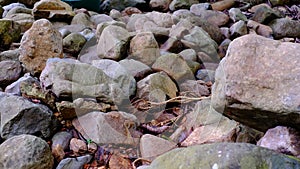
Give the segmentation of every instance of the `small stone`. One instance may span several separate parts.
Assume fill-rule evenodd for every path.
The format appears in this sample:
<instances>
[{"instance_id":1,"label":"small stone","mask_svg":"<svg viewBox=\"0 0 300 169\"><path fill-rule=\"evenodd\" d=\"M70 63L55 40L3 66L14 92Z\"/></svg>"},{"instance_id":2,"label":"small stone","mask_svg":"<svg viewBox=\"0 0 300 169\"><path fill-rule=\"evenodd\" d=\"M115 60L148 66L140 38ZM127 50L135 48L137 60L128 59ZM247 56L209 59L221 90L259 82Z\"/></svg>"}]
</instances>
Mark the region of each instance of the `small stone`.
<instances>
[{"instance_id":1,"label":"small stone","mask_svg":"<svg viewBox=\"0 0 300 169\"><path fill-rule=\"evenodd\" d=\"M89 144L88 142L87 149L88 147L88 152L91 154L97 153L96 152L98 149L98 145L95 143L94 142L90 142Z\"/></svg>"},{"instance_id":2,"label":"small stone","mask_svg":"<svg viewBox=\"0 0 300 169\"><path fill-rule=\"evenodd\" d=\"M56 168L57 169L82 169L84 165L85 164L89 163L92 160L93 156L89 155L84 155L86 156L82 156L74 158L66 158L61 161L60 162Z\"/></svg>"},{"instance_id":3,"label":"small stone","mask_svg":"<svg viewBox=\"0 0 300 169\"><path fill-rule=\"evenodd\" d=\"M232 40L233 39L240 36L246 35L248 32L246 23L243 21L241 20L235 23L230 27L230 32Z\"/></svg>"},{"instance_id":4,"label":"small stone","mask_svg":"<svg viewBox=\"0 0 300 169\"><path fill-rule=\"evenodd\" d=\"M57 146L53 146L51 147L52 153L52 154L56 160L58 162L59 162L64 158L65 154L64 150L60 144L55 145Z\"/></svg>"},{"instance_id":5,"label":"small stone","mask_svg":"<svg viewBox=\"0 0 300 169\"><path fill-rule=\"evenodd\" d=\"M259 35L263 36L267 38L272 38L273 32L272 28L266 25L261 24L252 20L249 20L247 24L247 26L249 29L254 31Z\"/></svg>"},{"instance_id":6,"label":"small stone","mask_svg":"<svg viewBox=\"0 0 300 169\"><path fill-rule=\"evenodd\" d=\"M192 13L195 12L194 14L198 16L202 19L205 20L210 23L214 25L220 27L218 26L222 26L229 22L229 17L225 14L223 12L211 10L198 10L196 11L191 11Z\"/></svg>"},{"instance_id":7,"label":"small stone","mask_svg":"<svg viewBox=\"0 0 300 169\"><path fill-rule=\"evenodd\" d=\"M275 19L268 25L272 28L274 37L276 39L285 38L283 37L287 37L296 38L294 37L300 38L300 21L292 20L288 18L281 18L279 19Z\"/></svg>"},{"instance_id":8,"label":"small stone","mask_svg":"<svg viewBox=\"0 0 300 169\"><path fill-rule=\"evenodd\" d=\"M218 53L221 59L222 58L225 56L229 45L232 41L230 39L226 39L219 45L218 49Z\"/></svg>"},{"instance_id":9,"label":"small stone","mask_svg":"<svg viewBox=\"0 0 300 169\"><path fill-rule=\"evenodd\" d=\"M300 146L299 142L300 138L300 134L296 129L288 127L281 126L277 126L277 127L269 129L262 138L258 141L257 145L263 147L274 150L280 153L283 153L288 155L292 155L298 157L300 157Z\"/></svg>"},{"instance_id":10,"label":"small stone","mask_svg":"<svg viewBox=\"0 0 300 169\"><path fill-rule=\"evenodd\" d=\"M252 18L251 19L259 23L265 24L268 23L273 20L277 18L280 18L281 17L279 13L278 13L268 6L260 6L255 12Z\"/></svg>"},{"instance_id":11,"label":"small stone","mask_svg":"<svg viewBox=\"0 0 300 169\"><path fill-rule=\"evenodd\" d=\"M169 3L170 4L172 0L150 0L149 5L152 9L159 11L167 11L169 7Z\"/></svg>"},{"instance_id":12,"label":"small stone","mask_svg":"<svg viewBox=\"0 0 300 169\"><path fill-rule=\"evenodd\" d=\"M173 11L180 9L188 9L192 6L191 5L199 3L199 1L197 0L174 0L170 3L169 8L172 12Z\"/></svg>"},{"instance_id":13,"label":"small stone","mask_svg":"<svg viewBox=\"0 0 300 169\"><path fill-rule=\"evenodd\" d=\"M199 97L208 96L210 93L209 88L206 86L204 81L200 80L187 80L187 81L181 84L180 84L179 88L180 90L180 94L184 96L193 97Z\"/></svg>"},{"instance_id":14,"label":"small stone","mask_svg":"<svg viewBox=\"0 0 300 169\"><path fill-rule=\"evenodd\" d=\"M0 51L9 49L10 45L14 42L16 42L19 38L21 34L21 30L19 24L9 19L0 19Z\"/></svg>"},{"instance_id":15,"label":"small stone","mask_svg":"<svg viewBox=\"0 0 300 169\"><path fill-rule=\"evenodd\" d=\"M93 28L94 26L92 25L94 25L92 21L90 20L90 16L88 14L84 13L78 13L72 18L71 25L85 25L83 26Z\"/></svg>"},{"instance_id":16,"label":"small stone","mask_svg":"<svg viewBox=\"0 0 300 169\"><path fill-rule=\"evenodd\" d=\"M19 49L15 49L13 50L7 50L0 53L0 61L11 60L15 61L19 61L20 50Z\"/></svg>"},{"instance_id":17,"label":"small stone","mask_svg":"<svg viewBox=\"0 0 300 169\"><path fill-rule=\"evenodd\" d=\"M63 40L63 48L64 52L70 53L74 55L75 56L79 53L86 42L86 41L85 37L78 33L70 33L70 34L66 36Z\"/></svg>"},{"instance_id":18,"label":"small stone","mask_svg":"<svg viewBox=\"0 0 300 169\"><path fill-rule=\"evenodd\" d=\"M110 158L109 163L109 168L114 169L133 169L133 165L132 167L130 160L117 154L113 154Z\"/></svg>"},{"instance_id":19,"label":"small stone","mask_svg":"<svg viewBox=\"0 0 300 169\"><path fill-rule=\"evenodd\" d=\"M195 51L196 50L191 49L187 49L182 51L178 54L181 56L186 60L197 61L197 55Z\"/></svg>"},{"instance_id":20,"label":"small stone","mask_svg":"<svg viewBox=\"0 0 300 169\"><path fill-rule=\"evenodd\" d=\"M135 79L140 79L144 78L144 77L152 72L152 69L147 65L139 61L132 59L124 59L118 62L131 73L132 77L133 75Z\"/></svg>"},{"instance_id":21,"label":"small stone","mask_svg":"<svg viewBox=\"0 0 300 169\"><path fill-rule=\"evenodd\" d=\"M52 149L58 145L60 145L60 146L63 150L67 150L69 147L69 143L72 137L72 136L73 135L68 132L62 131L57 133L52 137L51 142L52 140Z\"/></svg>"},{"instance_id":22,"label":"small stone","mask_svg":"<svg viewBox=\"0 0 300 169\"><path fill-rule=\"evenodd\" d=\"M203 69L201 69L197 71L196 78L199 80L205 81L206 82L210 82L208 81L214 82L215 76L215 71L211 70Z\"/></svg>"},{"instance_id":23,"label":"small stone","mask_svg":"<svg viewBox=\"0 0 300 169\"><path fill-rule=\"evenodd\" d=\"M71 150L76 154L82 154L86 152L87 150L87 146L85 142L81 140L76 138L72 138L70 141L70 146L69 144L70 150Z\"/></svg>"},{"instance_id":24,"label":"small stone","mask_svg":"<svg viewBox=\"0 0 300 169\"><path fill-rule=\"evenodd\" d=\"M1 61L0 64L0 85L1 87L5 87L15 81L20 77L22 70L22 68L20 62L16 61L10 61L6 60L8 61Z\"/></svg>"},{"instance_id":25,"label":"small stone","mask_svg":"<svg viewBox=\"0 0 300 169\"><path fill-rule=\"evenodd\" d=\"M245 21L247 21L248 20L246 16L243 14L239 8L231 8L229 11L229 15L231 20L232 18L233 22L236 22L240 20Z\"/></svg>"}]
</instances>

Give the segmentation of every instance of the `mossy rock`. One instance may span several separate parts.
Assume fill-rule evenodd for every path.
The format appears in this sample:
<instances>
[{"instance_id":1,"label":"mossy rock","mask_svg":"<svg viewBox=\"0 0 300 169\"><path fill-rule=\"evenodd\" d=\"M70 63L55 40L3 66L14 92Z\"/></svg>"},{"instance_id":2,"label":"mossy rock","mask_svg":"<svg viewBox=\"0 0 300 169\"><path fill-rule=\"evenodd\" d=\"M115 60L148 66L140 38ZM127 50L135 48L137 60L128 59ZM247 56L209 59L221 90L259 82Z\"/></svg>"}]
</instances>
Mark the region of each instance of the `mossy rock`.
<instances>
[{"instance_id":1,"label":"mossy rock","mask_svg":"<svg viewBox=\"0 0 300 169\"><path fill-rule=\"evenodd\" d=\"M212 144L198 145L185 148L178 148L171 151L162 155L155 159L147 169L161 169L170 168L175 169L179 168L190 169L210 169L214 168L225 169L288 169L296 169L300 168L300 160L286 155L277 153L271 150L246 143L216 143Z\"/></svg>"},{"instance_id":2,"label":"mossy rock","mask_svg":"<svg viewBox=\"0 0 300 169\"><path fill-rule=\"evenodd\" d=\"M20 25L15 22L11 20L7 19L0 19L0 50L5 50L9 48L12 43L17 41L20 37L21 33Z\"/></svg>"}]
</instances>

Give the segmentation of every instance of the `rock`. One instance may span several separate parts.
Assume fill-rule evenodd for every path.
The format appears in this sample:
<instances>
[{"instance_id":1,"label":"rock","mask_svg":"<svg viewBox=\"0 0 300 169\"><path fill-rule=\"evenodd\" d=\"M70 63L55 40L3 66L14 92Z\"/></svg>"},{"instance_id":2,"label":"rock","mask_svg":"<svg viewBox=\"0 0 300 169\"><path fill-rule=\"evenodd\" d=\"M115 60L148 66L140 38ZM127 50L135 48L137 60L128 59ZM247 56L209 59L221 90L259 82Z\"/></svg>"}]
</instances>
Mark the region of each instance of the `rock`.
<instances>
[{"instance_id":1,"label":"rock","mask_svg":"<svg viewBox=\"0 0 300 169\"><path fill-rule=\"evenodd\" d=\"M63 57L62 38L61 34L56 30L54 29L52 24L46 19L41 19L34 22L32 26L29 30L25 32L21 40L20 51L20 60L24 65L25 67L31 74L36 75L40 74L45 67L47 58Z\"/></svg>"},{"instance_id":2,"label":"rock","mask_svg":"<svg viewBox=\"0 0 300 169\"><path fill-rule=\"evenodd\" d=\"M150 67L143 63L139 61L132 59L124 59L118 62L132 75L136 79L140 79L144 78L144 77L152 72L152 69Z\"/></svg>"},{"instance_id":3,"label":"rock","mask_svg":"<svg viewBox=\"0 0 300 169\"><path fill-rule=\"evenodd\" d=\"M300 148L299 141L300 137L299 132L295 129L288 127L281 126L277 126L277 127L269 129L262 138L258 141L257 145L263 147L274 150L280 153L283 153L288 155L292 155L298 157L299 157L300 153Z\"/></svg>"},{"instance_id":4,"label":"rock","mask_svg":"<svg viewBox=\"0 0 300 169\"><path fill-rule=\"evenodd\" d=\"M216 63L219 60L218 55L216 50L218 45L217 44L214 40L212 40L208 34L201 28L197 26L195 26L190 32L187 36L186 34L181 41L185 46L194 49L197 53L200 52L204 52L211 57L211 59L215 61Z\"/></svg>"},{"instance_id":5,"label":"rock","mask_svg":"<svg viewBox=\"0 0 300 169\"><path fill-rule=\"evenodd\" d=\"M252 18L250 19L253 20L259 23L266 24L273 20L273 19L280 18L280 15L275 11L271 8L267 6L260 6L255 12Z\"/></svg>"},{"instance_id":6,"label":"rock","mask_svg":"<svg viewBox=\"0 0 300 169\"><path fill-rule=\"evenodd\" d=\"M48 19L58 20L69 21L73 18L75 14L72 10L72 7L66 3L60 0L41 0L34 4L34 6L32 10L32 15L37 19L43 18Z\"/></svg>"},{"instance_id":7,"label":"rock","mask_svg":"<svg viewBox=\"0 0 300 169\"><path fill-rule=\"evenodd\" d=\"M82 169L84 165L85 164L89 163L92 159L93 157L90 155L84 155L86 156L82 156L74 158L66 158L61 161L60 162L56 168L57 169L65 169L69 168L76 169Z\"/></svg>"},{"instance_id":8,"label":"rock","mask_svg":"<svg viewBox=\"0 0 300 169\"><path fill-rule=\"evenodd\" d=\"M176 147L176 143L163 139L159 137L148 134L146 134L142 136L140 142L140 149L142 158L152 161L154 159L158 156L162 154L167 152Z\"/></svg>"},{"instance_id":9,"label":"rock","mask_svg":"<svg viewBox=\"0 0 300 169\"><path fill-rule=\"evenodd\" d=\"M172 26L171 30L170 31L169 37L170 37L177 40L181 40L185 35L189 34L189 30L191 30L194 26L195 25L190 22L190 21L186 19L183 19L179 21L176 25Z\"/></svg>"},{"instance_id":10,"label":"rock","mask_svg":"<svg viewBox=\"0 0 300 169\"><path fill-rule=\"evenodd\" d=\"M109 162L108 166L109 164L109 168L114 169L133 169L133 165L132 167L130 160L117 154L113 154L110 158Z\"/></svg>"},{"instance_id":11,"label":"rock","mask_svg":"<svg viewBox=\"0 0 300 169\"><path fill-rule=\"evenodd\" d=\"M36 102L45 104L46 105L53 110L56 110L55 101L56 101L56 97L50 90L46 90L41 87L40 82L36 79L32 78L28 78L28 79L21 81L19 85L19 88L22 96Z\"/></svg>"},{"instance_id":12,"label":"rock","mask_svg":"<svg viewBox=\"0 0 300 169\"><path fill-rule=\"evenodd\" d=\"M10 2L6 4L5 5L6 6L3 6L4 11L3 10L3 14L1 15L4 19L5 18L8 12L14 8L18 7L25 8L27 7L23 4L21 3L12 3ZM5 4L2 4L1 3L1 0L0 3L2 6L3 5Z\"/></svg>"},{"instance_id":13,"label":"rock","mask_svg":"<svg viewBox=\"0 0 300 169\"><path fill-rule=\"evenodd\" d=\"M229 20L229 17L225 14L223 12L211 10L198 10L196 11L192 10L191 12L196 15L200 17L203 20L205 20L210 23L217 26L222 26L226 24Z\"/></svg>"},{"instance_id":14,"label":"rock","mask_svg":"<svg viewBox=\"0 0 300 169\"><path fill-rule=\"evenodd\" d=\"M55 134L54 135L51 140L52 142L51 149L52 147L52 149L58 145L60 145L61 146L63 150L67 150L69 147L69 143L72 137L72 134L69 133L65 131L60 131L62 132L58 132Z\"/></svg>"},{"instance_id":15,"label":"rock","mask_svg":"<svg viewBox=\"0 0 300 169\"><path fill-rule=\"evenodd\" d=\"M298 21L291 20L287 18L282 18L280 19L276 19L272 21L269 25L272 28L274 37L276 39L278 39L286 37L290 37L295 38L295 37L300 38L300 22Z\"/></svg>"},{"instance_id":16,"label":"rock","mask_svg":"<svg viewBox=\"0 0 300 169\"><path fill-rule=\"evenodd\" d=\"M126 144L137 145L138 138L131 137L131 132L133 129L129 127L133 125L138 122L134 115L123 112L119 112L115 111L113 112L103 113L98 111L94 111L85 115L73 120L73 126L87 139L92 139L95 143L100 144Z\"/></svg>"},{"instance_id":17,"label":"rock","mask_svg":"<svg viewBox=\"0 0 300 169\"><path fill-rule=\"evenodd\" d=\"M299 104L299 96L300 88L296 84L300 83L299 72L300 61L299 60L299 44L283 43L256 35L247 35L233 41L230 45L226 56L222 60L216 72L216 81L212 90L212 105L218 112L222 113L231 118L261 131L266 131L267 129L277 125L285 125L298 128ZM295 120L290 121L291 118Z\"/></svg>"},{"instance_id":18,"label":"rock","mask_svg":"<svg viewBox=\"0 0 300 169\"><path fill-rule=\"evenodd\" d=\"M81 140L76 138L72 138L70 141L70 150L76 154L84 154L87 150L87 146L85 142Z\"/></svg>"},{"instance_id":19,"label":"rock","mask_svg":"<svg viewBox=\"0 0 300 169\"><path fill-rule=\"evenodd\" d=\"M215 71L213 70L203 69L199 69L196 74L196 78L199 80L201 80L205 82L211 82L209 81L214 82L215 80Z\"/></svg>"},{"instance_id":20,"label":"rock","mask_svg":"<svg viewBox=\"0 0 300 169\"><path fill-rule=\"evenodd\" d=\"M160 55L159 51L159 47L157 42L152 32L140 32L142 33L137 33L135 37L133 37L130 43L129 55L128 59L134 59L143 63L149 66L151 66Z\"/></svg>"},{"instance_id":21,"label":"rock","mask_svg":"<svg viewBox=\"0 0 300 169\"><path fill-rule=\"evenodd\" d=\"M97 53L100 58L104 58L116 60L121 60L119 59L125 58L128 42L129 44L129 39L130 37L129 32L125 29L121 27L112 25L110 25L105 28L101 34L98 44L97 49Z\"/></svg>"},{"instance_id":22,"label":"rock","mask_svg":"<svg viewBox=\"0 0 300 169\"><path fill-rule=\"evenodd\" d=\"M197 55L195 51L196 50L190 49L186 49L182 51L179 53L180 57L181 55L183 59L187 61L188 60L193 61L197 61Z\"/></svg>"},{"instance_id":23,"label":"rock","mask_svg":"<svg viewBox=\"0 0 300 169\"><path fill-rule=\"evenodd\" d=\"M255 31L257 34L263 36L267 38L271 38L273 34L273 31L271 27L261 24L252 20L249 20L247 23L247 27L251 30Z\"/></svg>"},{"instance_id":24,"label":"rock","mask_svg":"<svg viewBox=\"0 0 300 169\"><path fill-rule=\"evenodd\" d=\"M90 16L88 14L84 13L77 13L72 19L71 24L74 25L85 25L83 26L93 28L94 26L93 22L90 20Z\"/></svg>"},{"instance_id":25,"label":"rock","mask_svg":"<svg viewBox=\"0 0 300 169\"><path fill-rule=\"evenodd\" d=\"M98 24L96 30L96 35L98 42L99 40L101 35L104 29L110 25L113 25L121 27L125 29L126 27L125 23L117 21L112 21L110 22L106 22Z\"/></svg>"},{"instance_id":26,"label":"rock","mask_svg":"<svg viewBox=\"0 0 300 169\"><path fill-rule=\"evenodd\" d=\"M45 68L41 74L40 79L43 89L49 88L55 93L57 97L62 98L73 98L73 99L85 97L89 98L95 98L99 101L108 102L116 104L121 104L123 100L129 97L124 95L123 91L127 91L131 89L122 88L111 78L105 74L102 70L88 64L82 63L78 61L70 59L48 59L47 63Z\"/></svg>"},{"instance_id":27,"label":"rock","mask_svg":"<svg viewBox=\"0 0 300 169\"><path fill-rule=\"evenodd\" d=\"M196 61L186 60L187 65L188 65L194 75L196 73L197 71L197 70L201 68L201 64L200 63Z\"/></svg>"},{"instance_id":28,"label":"rock","mask_svg":"<svg viewBox=\"0 0 300 169\"><path fill-rule=\"evenodd\" d=\"M163 13L154 11L152 12L146 13L145 15L157 25L160 27L169 28L174 24L173 20L172 19L172 15L168 13Z\"/></svg>"},{"instance_id":29,"label":"rock","mask_svg":"<svg viewBox=\"0 0 300 169\"><path fill-rule=\"evenodd\" d=\"M273 6L282 5L286 5L291 1L289 0L270 0L270 2Z\"/></svg>"},{"instance_id":30,"label":"rock","mask_svg":"<svg viewBox=\"0 0 300 169\"><path fill-rule=\"evenodd\" d=\"M248 20L246 16L243 14L239 8L231 8L229 11L229 15L231 20L234 22L240 21L241 20L246 22Z\"/></svg>"},{"instance_id":31,"label":"rock","mask_svg":"<svg viewBox=\"0 0 300 169\"><path fill-rule=\"evenodd\" d=\"M171 98L172 98L176 97L176 93L178 90L175 84L166 74L162 73L155 73L148 76L137 83L137 96L140 98L142 98L153 101L159 101L157 102L164 101L165 101L166 95ZM164 96L162 97L157 97L158 96Z\"/></svg>"},{"instance_id":32,"label":"rock","mask_svg":"<svg viewBox=\"0 0 300 169\"><path fill-rule=\"evenodd\" d=\"M149 5L152 9L159 11L167 11L169 7L169 3L170 4L172 0L150 0Z\"/></svg>"},{"instance_id":33,"label":"rock","mask_svg":"<svg viewBox=\"0 0 300 169\"><path fill-rule=\"evenodd\" d=\"M196 15L198 14L196 13L200 14L198 12L202 10L211 10L212 8L210 4L211 3L196 3L198 4L193 4L190 8L190 12L195 14Z\"/></svg>"},{"instance_id":34,"label":"rock","mask_svg":"<svg viewBox=\"0 0 300 169\"><path fill-rule=\"evenodd\" d=\"M159 57L152 66L152 69L158 71L164 71L178 83L182 82L185 80L190 79L194 79L194 76L191 70L184 59L179 55L177 54L167 54Z\"/></svg>"},{"instance_id":35,"label":"rock","mask_svg":"<svg viewBox=\"0 0 300 169\"><path fill-rule=\"evenodd\" d=\"M188 9L194 4L196 4L200 2L196 0L174 0L170 3L169 8L172 12L173 11L180 9Z\"/></svg>"},{"instance_id":36,"label":"rock","mask_svg":"<svg viewBox=\"0 0 300 169\"><path fill-rule=\"evenodd\" d=\"M198 80L187 80L187 81L179 85L180 93L181 95L191 97L199 97L206 96L210 95L210 92L208 87L206 86L204 81Z\"/></svg>"},{"instance_id":37,"label":"rock","mask_svg":"<svg viewBox=\"0 0 300 169\"><path fill-rule=\"evenodd\" d=\"M57 145L53 147L53 146L51 147L52 153L53 156L56 161L59 162L64 158L66 154L63 149L61 145L57 144L59 145Z\"/></svg>"},{"instance_id":38,"label":"rock","mask_svg":"<svg viewBox=\"0 0 300 169\"><path fill-rule=\"evenodd\" d=\"M133 76L127 70L127 69L117 62L112 60L106 59L102 59L100 60L96 60L92 61L92 65L100 69L107 75L115 81L119 85L121 89L125 89L123 91L126 96L131 96L135 94L136 88L136 82Z\"/></svg>"},{"instance_id":39,"label":"rock","mask_svg":"<svg viewBox=\"0 0 300 169\"><path fill-rule=\"evenodd\" d=\"M6 18L9 19L13 20L15 23L19 24L20 28L22 33L26 32L29 28L30 29L34 21L35 21L33 16L31 14L21 13L15 13L17 14L12 14L7 16Z\"/></svg>"},{"instance_id":40,"label":"rock","mask_svg":"<svg viewBox=\"0 0 300 169\"><path fill-rule=\"evenodd\" d=\"M47 107L43 105L39 104L35 104L22 97L16 96L9 94L4 93L0 93L0 99L1 111L0 109L1 117L1 137L6 139L16 135L25 134L32 134L40 137L47 138L52 135L56 128L56 122L53 118L53 114L51 110ZM14 109L10 108L14 106Z\"/></svg>"},{"instance_id":41,"label":"rock","mask_svg":"<svg viewBox=\"0 0 300 169\"><path fill-rule=\"evenodd\" d=\"M113 18L112 18L109 16L105 14L99 14L95 15L92 15L90 19L93 23L95 25L97 25L101 23L114 21Z\"/></svg>"},{"instance_id":42,"label":"rock","mask_svg":"<svg viewBox=\"0 0 300 169\"><path fill-rule=\"evenodd\" d=\"M226 55L228 47L232 41L230 39L226 39L219 45L218 49L218 53L221 58L222 58Z\"/></svg>"},{"instance_id":43,"label":"rock","mask_svg":"<svg viewBox=\"0 0 300 169\"><path fill-rule=\"evenodd\" d=\"M220 29L223 36L228 39L230 38L230 31L228 27L221 27Z\"/></svg>"},{"instance_id":44,"label":"rock","mask_svg":"<svg viewBox=\"0 0 300 169\"><path fill-rule=\"evenodd\" d=\"M80 32L78 33L80 34L88 41L89 41L93 38L95 37L95 33L92 29L88 28L86 28Z\"/></svg>"},{"instance_id":45,"label":"rock","mask_svg":"<svg viewBox=\"0 0 300 169\"><path fill-rule=\"evenodd\" d=\"M56 101L56 106L61 115L64 119L73 119L73 118L81 116L93 111L98 111L107 112L112 107L108 104L104 103L97 103L96 100L90 100L82 98L77 98L79 99L76 99L72 102L67 101L57 102Z\"/></svg>"},{"instance_id":46,"label":"rock","mask_svg":"<svg viewBox=\"0 0 300 169\"><path fill-rule=\"evenodd\" d=\"M20 26L15 22L9 19L0 19L0 28L1 26L0 33L0 50L7 50L13 42L15 42L19 39L21 31Z\"/></svg>"},{"instance_id":47,"label":"rock","mask_svg":"<svg viewBox=\"0 0 300 169\"><path fill-rule=\"evenodd\" d=\"M248 32L246 23L243 21L241 20L235 23L230 27L230 32L232 40L233 39L240 36L246 35Z\"/></svg>"},{"instance_id":48,"label":"rock","mask_svg":"<svg viewBox=\"0 0 300 169\"><path fill-rule=\"evenodd\" d=\"M77 33L70 33L70 34L66 36L63 40L63 48L64 52L70 53L74 55L75 56L79 53L86 42L86 39L81 34Z\"/></svg>"},{"instance_id":49,"label":"rock","mask_svg":"<svg viewBox=\"0 0 300 169\"><path fill-rule=\"evenodd\" d=\"M97 56L97 39L95 36L93 37L85 43L85 44L82 48L79 54L78 55L78 60L84 63L86 63L91 64L93 60L97 60L101 59Z\"/></svg>"},{"instance_id":50,"label":"rock","mask_svg":"<svg viewBox=\"0 0 300 169\"><path fill-rule=\"evenodd\" d=\"M141 6L146 4L146 1L142 0L129 0L131 1L125 0L106 0L102 2L100 6L100 11L110 11L111 9L115 9L121 11L125 9L126 7L130 7Z\"/></svg>"},{"instance_id":51,"label":"rock","mask_svg":"<svg viewBox=\"0 0 300 169\"><path fill-rule=\"evenodd\" d=\"M33 7L34 4L40 0L20 0L17 2L19 2L27 6L32 7Z\"/></svg>"},{"instance_id":52,"label":"rock","mask_svg":"<svg viewBox=\"0 0 300 169\"><path fill-rule=\"evenodd\" d=\"M24 168L29 168L36 169L41 168L48 169L52 169L54 163L52 154L47 142L35 136L22 134L22 135L12 137L4 142L0 145L0 151L2 155L0 157L0 167L3 168L7 169Z\"/></svg>"},{"instance_id":53,"label":"rock","mask_svg":"<svg viewBox=\"0 0 300 169\"><path fill-rule=\"evenodd\" d=\"M10 94L21 96L21 93L20 84L25 81L33 81L37 79L35 79L32 77L31 77L29 73L27 73L22 77L18 79L18 80L11 84L6 87L5 90L6 93L12 93Z\"/></svg>"},{"instance_id":54,"label":"rock","mask_svg":"<svg viewBox=\"0 0 300 169\"><path fill-rule=\"evenodd\" d=\"M6 60L8 61L1 61L0 64L0 85L1 87L5 87L15 81L20 77L22 70L22 68L20 62L16 61L12 61Z\"/></svg>"},{"instance_id":55,"label":"rock","mask_svg":"<svg viewBox=\"0 0 300 169\"><path fill-rule=\"evenodd\" d=\"M236 142L240 142L256 144L259 139L263 137L264 133L249 127L244 125L240 124L236 134L237 134L236 138Z\"/></svg>"},{"instance_id":56,"label":"rock","mask_svg":"<svg viewBox=\"0 0 300 169\"><path fill-rule=\"evenodd\" d=\"M279 154L273 151L250 144L244 143L215 143L213 144L209 144L193 146L185 148L180 148L174 149L162 155L155 159L147 169L179 168L177 167L180 166L183 168L244 168L258 168L260 167L271 168L275 166L280 166L280 168L284 168L291 169L300 167L299 160L282 154Z\"/></svg>"},{"instance_id":57,"label":"rock","mask_svg":"<svg viewBox=\"0 0 300 169\"><path fill-rule=\"evenodd\" d=\"M0 61L8 60L19 61L20 50L18 49L13 49L15 50L10 50L4 51L0 53Z\"/></svg>"},{"instance_id":58,"label":"rock","mask_svg":"<svg viewBox=\"0 0 300 169\"><path fill-rule=\"evenodd\" d=\"M109 14L109 16L115 20L117 20L122 17L122 16L121 12L115 9L112 9Z\"/></svg>"},{"instance_id":59,"label":"rock","mask_svg":"<svg viewBox=\"0 0 300 169\"><path fill-rule=\"evenodd\" d=\"M233 0L224 0L222 1L218 1L211 4L213 10L222 11L230 8L235 5L235 1Z\"/></svg>"}]
</instances>

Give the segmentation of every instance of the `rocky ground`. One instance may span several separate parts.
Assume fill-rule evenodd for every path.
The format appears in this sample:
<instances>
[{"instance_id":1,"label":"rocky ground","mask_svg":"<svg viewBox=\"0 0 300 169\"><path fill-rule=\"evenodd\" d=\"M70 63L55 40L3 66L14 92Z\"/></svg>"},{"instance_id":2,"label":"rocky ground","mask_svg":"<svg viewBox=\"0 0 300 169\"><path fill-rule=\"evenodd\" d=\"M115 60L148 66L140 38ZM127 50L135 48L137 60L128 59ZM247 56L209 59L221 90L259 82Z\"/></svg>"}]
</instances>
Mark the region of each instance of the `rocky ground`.
<instances>
[{"instance_id":1,"label":"rocky ground","mask_svg":"<svg viewBox=\"0 0 300 169\"><path fill-rule=\"evenodd\" d=\"M0 0L0 65L0 168L7 169L25 168L30 169L74 169L137 168L141 169L192 168L210 169L227 168L300 168L300 44L300 5L298 0L163 0L101 1L100 8L90 4L78 5L57 0L19 0L17 4L14 0Z\"/></svg>"}]
</instances>

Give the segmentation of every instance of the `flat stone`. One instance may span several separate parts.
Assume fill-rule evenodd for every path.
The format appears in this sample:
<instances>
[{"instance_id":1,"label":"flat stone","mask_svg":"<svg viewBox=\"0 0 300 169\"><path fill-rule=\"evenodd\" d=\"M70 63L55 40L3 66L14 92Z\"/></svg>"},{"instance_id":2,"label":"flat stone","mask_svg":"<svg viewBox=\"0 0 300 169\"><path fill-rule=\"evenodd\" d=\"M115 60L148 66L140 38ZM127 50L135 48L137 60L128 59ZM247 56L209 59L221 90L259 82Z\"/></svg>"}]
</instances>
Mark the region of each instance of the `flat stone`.
<instances>
[{"instance_id":1,"label":"flat stone","mask_svg":"<svg viewBox=\"0 0 300 169\"><path fill-rule=\"evenodd\" d=\"M5 87L15 81L20 77L22 70L22 68L20 62L16 61L10 61L6 60L8 61L1 61L0 64L0 85L1 87Z\"/></svg>"},{"instance_id":2,"label":"flat stone","mask_svg":"<svg viewBox=\"0 0 300 169\"><path fill-rule=\"evenodd\" d=\"M84 155L86 156L82 156L74 158L66 158L61 161L60 162L56 168L57 169L64 169L68 168L77 169L83 168L84 164L85 164L89 163L92 159L93 157L90 155Z\"/></svg>"}]
</instances>

